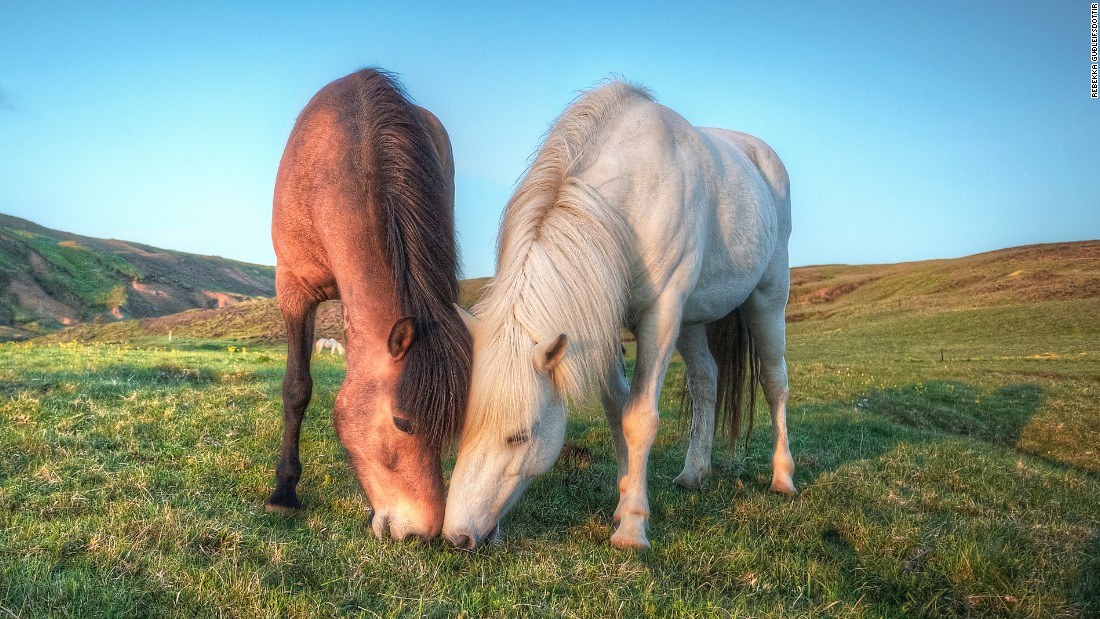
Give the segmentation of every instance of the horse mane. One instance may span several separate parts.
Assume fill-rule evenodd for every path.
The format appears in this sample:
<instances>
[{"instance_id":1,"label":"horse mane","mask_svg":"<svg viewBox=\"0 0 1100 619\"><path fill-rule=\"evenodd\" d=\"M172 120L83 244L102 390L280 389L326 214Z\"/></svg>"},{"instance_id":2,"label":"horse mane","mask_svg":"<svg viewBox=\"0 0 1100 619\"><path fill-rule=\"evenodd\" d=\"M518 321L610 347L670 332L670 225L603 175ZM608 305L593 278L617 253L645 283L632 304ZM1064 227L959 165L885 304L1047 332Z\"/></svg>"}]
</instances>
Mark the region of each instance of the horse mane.
<instances>
[{"instance_id":1,"label":"horse mane","mask_svg":"<svg viewBox=\"0 0 1100 619\"><path fill-rule=\"evenodd\" d=\"M479 364L474 385L501 385L491 394L474 391L472 409L485 412L476 422L503 432L516 431L516 415L535 411L538 396L531 353L532 345L563 333L569 338L565 357L551 373L556 388L563 397L579 400L589 393L593 378L605 382L609 367L621 355L620 330L624 318L630 274L627 253L629 231L620 211L607 203L595 190L574 176L588 165L605 129L617 120L628 107L640 101L653 101L650 92L617 79L581 94L551 126L535 158L504 210L499 244L497 274L474 311L482 321L481 336L486 338L486 348L497 353Z\"/></svg>"},{"instance_id":2,"label":"horse mane","mask_svg":"<svg viewBox=\"0 0 1100 619\"><path fill-rule=\"evenodd\" d=\"M394 74L374 68L362 70L356 74L353 108L370 112L350 115L353 121L365 124L350 134L362 136L361 143L368 146L362 160L355 163L365 167L350 177L366 180L368 194L381 220L389 265L393 274L397 303L402 316L414 317L414 343L408 350L396 387L396 407L410 415L416 427L437 444L452 439L462 427L469 392L472 346L469 333L452 307L459 295L458 276L460 267L454 237L454 216L443 166L425 123Z\"/></svg>"}]
</instances>

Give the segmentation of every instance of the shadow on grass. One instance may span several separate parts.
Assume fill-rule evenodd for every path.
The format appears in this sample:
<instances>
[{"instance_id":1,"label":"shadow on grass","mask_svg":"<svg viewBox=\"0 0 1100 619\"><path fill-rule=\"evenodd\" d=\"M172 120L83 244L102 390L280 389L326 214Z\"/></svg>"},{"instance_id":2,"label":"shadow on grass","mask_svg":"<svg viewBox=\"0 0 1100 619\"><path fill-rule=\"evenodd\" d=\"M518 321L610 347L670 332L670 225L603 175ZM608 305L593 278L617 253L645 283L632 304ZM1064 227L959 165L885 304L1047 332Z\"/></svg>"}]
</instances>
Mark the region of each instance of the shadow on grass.
<instances>
[{"instance_id":1,"label":"shadow on grass","mask_svg":"<svg viewBox=\"0 0 1100 619\"><path fill-rule=\"evenodd\" d=\"M1095 532L1085 552L1085 559L1080 569L1080 580L1076 589L1073 594L1076 599L1081 600L1083 609L1082 616L1089 617L1095 617L1100 616L1100 532Z\"/></svg>"},{"instance_id":2,"label":"shadow on grass","mask_svg":"<svg viewBox=\"0 0 1100 619\"><path fill-rule=\"evenodd\" d=\"M793 455L796 460L796 486L801 487L851 462L879 458L904 443L910 446L937 443L947 434L972 438L997 447L1014 449L1025 426L1043 402L1043 388L1032 384L1007 385L987 394L965 383L938 381L873 392L855 401L811 404L792 408L789 415ZM591 462L561 462L534 484L508 520L523 522L524 534L538 536L557 533L591 520L609 521L618 499L616 469L606 423L598 417L582 415L570 421L566 440L592 452ZM738 493L766 493L770 485L772 437L766 422L755 430L748 449L731 453L718 444L713 455L712 476L702 495L713 490L715 485L734 484ZM654 513L667 508L686 492L673 488L672 479L682 467L687 433L662 431L649 458L649 490ZM662 406L676 406L677 397L662 398ZM675 426L676 420L662 420L663 427Z\"/></svg>"},{"instance_id":3,"label":"shadow on grass","mask_svg":"<svg viewBox=\"0 0 1100 619\"><path fill-rule=\"evenodd\" d=\"M877 391L863 398L856 405L870 412L881 415L907 426L927 430L938 430L978 439L998 446L1015 447L1021 437L1023 429L1042 404L1044 393L1042 387L1032 384L1017 384L1000 387L990 394L983 395L977 388L960 382L935 381L916 383L893 389Z\"/></svg>"},{"instance_id":4,"label":"shadow on grass","mask_svg":"<svg viewBox=\"0 0 1100 619\"><path fill-rule=\"evenodd\" d=\"M769 494L771 439L766 423L757 429L748 451L733 455L716 448L712 478L700 493L681 491L671 483L683 463L684 441L666 422L650 459L651 539L661 550L639 556L652 578L674 589L694 580L714 586L704 568L688 567L672 558L689 546L731 563L724 570L769 570L756 559L734 566L751 545L768 545L774 561L789 567L804 560L836 570L839 589L829 593L857 606L862 599L884 613L910 612L917 615L1003 613L1015 608L1016 598L974 593L997 584L959 568L972 558L981 570L1009 580L1021 573L1021 555L1040 565L1030 578L1059 578L1067 608L1094 614L1100 606L1100 530L1081 503L1095 496L1095 488L1079 497L1061 484L1071 479L1094 479L1092 473L1030 453L1031 462L1014 457L1022 433L1044 402L1045 390L1033 384L1012 384L988 392L960 382L934 382L872 392L852 402L819 403L795 407L791 410L792 450L797 462L796 485L806 492L804 500ZM538 547L576 541L596 547L606 546L614 527L611 516L618 499L615 464L605 423L586 410L571 422L567 439L592 453L589 463L562 462L535 483L502 525L507 545ZM1045 533L1075 523L1081 526L1086 539L1053 542ZM752 583L743 584L723 570L723 595L754 591ZM1056 560L1049 550L1051 543L1075 548ZM1036 467L1036 460L1048 462L1052 468ZM1013 587L1028 589L1023 581L1014 581ZM1029 599L1020 609L1036 608ZM745 541L764 531L758 542Z\"/></svg>"},{"instance_id":5,"label":"shadow on grass","mask_svg":"<svg viewBox=\"0 0 1100 619\"><path fill-rule=\"evenodd\" d=\"M1041 386L1029 383L1005 385L986 394L972 385L951 381L931 381L914 383L902 387L872 392L856 402L856 407L907 427L925 431L946 433L978 440L994 446L1015 450L1046 462L1063 470L1072 470L1093 479L1100 478L1096 471L1076 466L1071 462L1046 453L1039 453L1020 447L1025 431L1043 404L1047 394Z\"/></svg>"}]
</instances>

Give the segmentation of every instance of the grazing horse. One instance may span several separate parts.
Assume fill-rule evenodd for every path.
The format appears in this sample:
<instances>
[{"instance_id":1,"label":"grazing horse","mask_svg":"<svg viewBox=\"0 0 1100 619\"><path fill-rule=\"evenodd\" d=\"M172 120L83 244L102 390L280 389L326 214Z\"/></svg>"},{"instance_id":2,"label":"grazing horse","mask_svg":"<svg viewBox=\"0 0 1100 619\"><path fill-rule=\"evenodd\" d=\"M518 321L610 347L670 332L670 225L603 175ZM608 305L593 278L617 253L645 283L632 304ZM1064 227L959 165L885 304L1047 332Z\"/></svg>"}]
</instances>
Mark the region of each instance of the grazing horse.
<instances>
[{"instance_id":1,"label":"grazing horse","mask_svg":"<svg viewBox=\"0 0 1100 619\"><path fill-rule=\"evenodd\" d=\"M277 299L285 321L288 340L287 370L283 384L284 429L274 491L265 504L270 512L299 508L296 486L300 478L299 437L304 412L311 397L310 352L317 306L324 300L342 298L347 345L347 374L334 405L333 424L373 509L372 528L377 536L429 539L439 535L444 507L440 446L460 428L467 401L471 355L471 339L452 306L458 294L453 215L453 158L445 128L431 113L412 104L392 74L368 68L331 83L316 94L296 120L279 168L274 197L272 236L277 259L276 275Z\"/></svg>"},{"instance_id":2,"label":"grazing horse","mask_svg":"<svg viewBox=\"0 0 1100 619\"><path fill-rule=\"evenodd\" d=\"M658 396L674 347L683 354L693 411L688 453L677 483L695 489L709 473L717 408L724 411L731 442L737 438L740 417L735 404L747 373L752 390L760 381L771 410L775 439L772 490L793 494L793 465L786 432L785 405L788 396L784 312L789 289L787 244L791 228L788 176L776 153L758 138L727 130L694 127L643 90L617 80L583 94L554 122L533 164L507 204L502 222L497 273L486 295L465 318L475 342L470 402L449 491L443 534L455 546L473 548L496 532L501 517L516 502L532 477L549 470L558 455L566 430L566 403L599 386L617 457L620 499L613 517L619 524L610 541L618 547L648 547L647 463L658 425ZM628 388L619 337L622 323L637 335L637 362Z\"/></svg>"},{"instance_id":3,"label":"grazing horse","mask_svg":"<svg viewBox=\"0 0 1100 619\"><path fill-rule=\"evenodd\" d=\"M315 353L319 355L326 349L330 351L330 356L336 354L345 355L345 348L336 339L330 338L322 338L317 340L315 347Z\"/></svg>"}]
</instances>

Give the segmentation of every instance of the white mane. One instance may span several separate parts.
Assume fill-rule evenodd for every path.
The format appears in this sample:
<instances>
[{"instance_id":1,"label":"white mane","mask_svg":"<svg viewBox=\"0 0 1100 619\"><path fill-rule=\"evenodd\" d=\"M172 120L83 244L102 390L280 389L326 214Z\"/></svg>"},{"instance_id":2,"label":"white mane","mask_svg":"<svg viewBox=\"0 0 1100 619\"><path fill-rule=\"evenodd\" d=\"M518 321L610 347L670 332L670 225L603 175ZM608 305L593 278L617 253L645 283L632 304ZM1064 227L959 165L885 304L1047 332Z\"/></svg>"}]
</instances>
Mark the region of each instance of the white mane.
<instances>
[{"instance_id":1,"label":"white mane","mask_svg":"<svg viewBox=\"0 0 1100 619\"><path fill-rule=\"evenodd\" d=\"M653 99L649 93L619 80L584 93L552 125L536 158L507 205L503 216L496 277L473 312L480 318L485 358L476 363L470 410L484 414L470 422L509 433L537 411L537 385L532 356L533 345L564 333L569 337L565 357L551 373L556 389L563 398L581 399L590 391L592 379L605 380L608 369L621 353L619 335L624 316L630 274L626 250L629 240L622 212L605 202L594 189L572 176L587 166L589 154L597 150L604 128L615 122L629 105Z\"/></svg>"}]
</instances>

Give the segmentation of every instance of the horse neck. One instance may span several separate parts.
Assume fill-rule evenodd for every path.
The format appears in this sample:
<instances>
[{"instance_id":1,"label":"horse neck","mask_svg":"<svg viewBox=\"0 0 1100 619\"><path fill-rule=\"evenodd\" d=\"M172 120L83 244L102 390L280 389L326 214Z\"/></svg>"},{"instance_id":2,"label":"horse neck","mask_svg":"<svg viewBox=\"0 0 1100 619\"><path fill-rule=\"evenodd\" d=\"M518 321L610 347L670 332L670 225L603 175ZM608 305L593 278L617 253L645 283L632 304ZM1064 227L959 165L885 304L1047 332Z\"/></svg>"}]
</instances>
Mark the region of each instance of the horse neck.
<instances>
[{"instance_id":1,"label":"horse neck","mask_svg":"<svg viewBox=\"0 0 1100 619\"><path fill-rule=\"evenodd\" d=\"M621 355L619 332L624 318L630 278L629 258L631 234L623 213L576 175L600 152L604 132L618 121L629 107L652 99L648 92L617 80L580 96L555 122L530 169L508 203L502 227L497 274L488 294L475 310L488 324L500 326L514 320L516 338L523 332L537 343L564 333L569 339L565 357L553 373L558 392L570 397L583 396L594 377L603 382Z\"/></svg>"},{"instance_id":2,"label":"horse neck","mask_svg":"<svg viewBox=\"0 0 1100 619\"><path fill-rule=\"evenodd\" d=\"M348 380L375 380L385 375L391 365L388 347L388 338L393 325L401 315L395 299L373 294L357 295L353 294L344 297L344 323L346 344L345 352Z\"/></svg>"},{"instance_id":3,"label":"horse neck","mask_svg":"<svg viewBox=\"0 0 1100 619\"><path fill-rule=\"evenodd\" d=\"M619 332L624 320L629 280L626 223L619 211L601 199L590 186L573 185L559 190L557 205L542 215L536 236L518 240L505 234L497 277L484 301L475 310L504 337L528 337L536 344L563 333L568 337L566 355L553 373L555 385L563 397L581 398L587 393L593 380L604 383L612 363L617 363L621 352Z\"/></svg>"}]
</instances>

